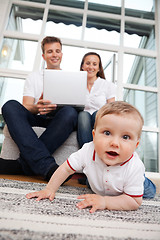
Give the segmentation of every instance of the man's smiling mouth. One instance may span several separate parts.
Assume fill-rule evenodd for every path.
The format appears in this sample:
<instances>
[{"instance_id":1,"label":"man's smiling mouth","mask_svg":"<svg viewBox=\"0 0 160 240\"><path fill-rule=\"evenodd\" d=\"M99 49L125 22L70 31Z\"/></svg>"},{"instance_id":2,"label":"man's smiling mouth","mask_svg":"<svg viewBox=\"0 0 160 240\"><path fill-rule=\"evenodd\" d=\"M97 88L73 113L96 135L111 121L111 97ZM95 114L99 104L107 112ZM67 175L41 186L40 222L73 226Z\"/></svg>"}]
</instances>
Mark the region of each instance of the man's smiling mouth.
<instances>
[{"instance_id":1,"label":"man's smiling mouth","mask_svg":"<svg viewBox=\"0 0 160 240\"><path fill-rule=\"evenodd\" d=\"M56 58L52 58L51 60L52 62L56 62L60 59Z\"/></svg>"}]
</instances>

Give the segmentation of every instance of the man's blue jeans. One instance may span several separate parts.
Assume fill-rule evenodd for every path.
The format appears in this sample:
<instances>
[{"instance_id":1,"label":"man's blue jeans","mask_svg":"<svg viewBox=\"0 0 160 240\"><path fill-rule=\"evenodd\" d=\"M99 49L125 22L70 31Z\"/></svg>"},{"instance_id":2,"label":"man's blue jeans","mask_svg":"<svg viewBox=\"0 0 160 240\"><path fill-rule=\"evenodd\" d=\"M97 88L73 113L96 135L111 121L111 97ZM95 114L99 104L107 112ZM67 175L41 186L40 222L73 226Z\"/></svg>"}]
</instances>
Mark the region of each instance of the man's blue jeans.
<instances>
[{"instance_id":1,"label":"man's blue jeans","mask_svg":"<svg viewBox=\"0 0 160 240\"><path fill-rule=\"evenodd\" d=\"M28 175L32 174L45 176L52 167L58 167L54 158L50 155L60 146L61 146L75 128L77 124L77 118L78 114L76 110L70 106L66 106L61 108L54 111L52 115L35 115L26 109L23 105L18 102L14 100L9 100L2 108L2 113L5 121L8 127L10 133L13 139L17 145L20 151L20 156L19 161L25 174ZM46 129L40 137L38 138L32 128L34 126L45 127Z\"/></svg>"},{"instance_id":2,"label":"man's blue jeans","mask_svg":"<svg viewBox=\"0 0 160 240\"><path fill-rule=\"evenodd\" d=\"M92 115L88 112L84 111L80 111L82 112L79 112L78 118L78 122L77 137L80 149L85 143L87 143L93 140L92 133L93 128L94 126L95 118L97 111L92 114Z\"/></svg>"}]
</instances>

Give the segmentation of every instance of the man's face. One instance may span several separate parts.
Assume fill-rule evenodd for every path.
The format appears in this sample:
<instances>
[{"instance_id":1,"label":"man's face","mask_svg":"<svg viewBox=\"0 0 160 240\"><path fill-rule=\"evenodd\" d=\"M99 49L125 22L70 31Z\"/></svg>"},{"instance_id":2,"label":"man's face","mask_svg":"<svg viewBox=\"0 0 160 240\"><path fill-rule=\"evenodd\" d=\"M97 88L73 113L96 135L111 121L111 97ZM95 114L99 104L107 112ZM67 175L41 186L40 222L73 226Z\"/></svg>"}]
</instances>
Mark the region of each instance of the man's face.
<instances>
[{"instance_id":1,"label":"man's face","mask_svg":"<svg viewBox=\"0 0 160 240\"><path fill-rule=\"evenodd\" d=\"M56 42L54 43L48 43L44 45L44 54L42 54L43 59L45 60L47 65L47 69L55 69L60 70L60 65L62 58L62 54L63 56L60 43Z\"/></svg>"}]
</instances>

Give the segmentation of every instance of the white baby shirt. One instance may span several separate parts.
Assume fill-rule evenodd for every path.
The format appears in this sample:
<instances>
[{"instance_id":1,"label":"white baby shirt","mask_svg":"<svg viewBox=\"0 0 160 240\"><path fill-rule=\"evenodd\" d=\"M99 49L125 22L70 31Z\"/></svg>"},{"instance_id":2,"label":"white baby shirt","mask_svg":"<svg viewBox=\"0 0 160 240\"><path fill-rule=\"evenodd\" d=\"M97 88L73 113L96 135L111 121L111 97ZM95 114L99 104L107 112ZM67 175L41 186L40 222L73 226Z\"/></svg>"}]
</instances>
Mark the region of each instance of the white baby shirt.
<instances>
[{"instance_id":1,"label":"white baby shirt","mask_svg":"<svg viewBox=\"0 0 160 240\"><path fill-rule=\"evenodd\" d=\"M70 167L74 170L79 172L82 171L87 176L91 189L97 194L104 196L115 196L124 193L131 196L135 197L139 197L143 196L144 186L143 188L144 176L145 170L144 165L135 151L131 158L122 164L113 166L108 166L101 161L97 155L94 150L94 146L93 142L83 144L83 147L78 151L74 153L69 157L67 161Z\"/></svg>"}]
</instances>

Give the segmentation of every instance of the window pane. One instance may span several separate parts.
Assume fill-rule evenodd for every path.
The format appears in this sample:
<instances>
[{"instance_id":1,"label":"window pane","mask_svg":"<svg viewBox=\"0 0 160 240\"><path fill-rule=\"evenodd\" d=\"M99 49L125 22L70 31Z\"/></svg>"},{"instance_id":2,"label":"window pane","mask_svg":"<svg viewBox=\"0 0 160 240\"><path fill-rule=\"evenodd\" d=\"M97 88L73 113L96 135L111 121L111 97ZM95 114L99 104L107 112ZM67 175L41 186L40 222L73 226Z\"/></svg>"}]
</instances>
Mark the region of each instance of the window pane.
<instances>
[{"instance_id":1,"label":"window pane","mask_svg":"<svg viewBox=\"0 0 160 240\"><path fill-rule=\"evenodd\" d=\"M141 159L144 163L145 167L145 170L149 172L158 172L158 134L156 133L147 132L143 132L141 138L140 144L137 150L138 153Z\"/></svg>"},{"instance_id":2,"label":"window pane","mask_svg":"<svg viewBox=\"0 0 160 240\"><path fill-rule=\"evenodd\" d=\"M158 120L157 111L158 107L157 102L157 95L156 93L140 91L136 90L125 89L124 92L124 101L126 101L135 106L139 110L142 115L144 119L144 125L146 126L153 127L157 127L158 125Z\"/></svg>"},{"instance_id":3,"label":"window pane","mask_svg":"<svg viewBox=\"0 0 160 240\"><path fill-rule=\"evenodd\" d=\"M137 1L129 0L125 0L125 15L130 16L141 18L148 19L154 19L154 14L153 10L154 10L153 0L145 0Z\"/></svg>"},{"instance_id":4,"label":"window pane","mask_svg":"<svg viewBox=\"0 0 160 240\"><path fill-rule=\"evenodd\" d=\"M42 20L38 20L26 19L22 19L22 26L23 32L27 33L36 34L40 34L42 24Z\"/></svg>"},{"instance_id":5,"label":"window pane","mask_svg":"<svg viewBox=\"0 0 160 240\"><path fill-rule=\"evenodd\" d=\"M135 23L130 22L126 22L125 25L124 43L124 45L130 47L147 49L151 50L155 50L155 33L154 26L150 25Z\"/></svg>"},{"instance_id":6,"label":"window pane","mask_svg":"<svg viewBox=\"0 0 160 240\"><path fill-rule=\"evenodd\" d=\"M156 68L156 59L154 58L144 57L126 54L124 56L124 82L127 83L136 84L140 86L144 86L157 87Z\"/></svg>"},{"instance_id":7,"label":"window pane","mask_svg":"<svg viewBox=\"0 0 160 240\"><path fill-rule=\"evenodd\" d=\"M2 46L0 50L1 54L0 59L0 66L1 68L5 68L21 70L32 70L35 58L37 47L37 42L22 40L13 39L9 38L4 38Z\"/></svg>"},{"instance_id":8,"label":"window pane","mask_svg":"<svg viewBox=\"0 0 160 240\"><path fill-rule=\"evenodd\" d=\"M13 5L11 11L9 18L7 29L8 30L18 31L27 33L40 34L42 24L43 14L44 10L42 9L35 8L26 6L23 6Z\"/></svg>"},{"instance_id":9,"label":"window pane","mask_svg":"<svg viewBox=\"0 0 160 240\"><path fill-rule=\"evenodd\" d=\"M85 30L85 37L84 39L88 41L98 42L100 43L113 44L118 45L119 43L120 35L119 30L120 32L120 21L118 20L111 19L107 19L95 16L88 16L87 19L87 24Z\"/></svg>"},{"instance_id":10,"label":"window pane","mask_svg":"<svg viewBox=\"0 0 160 240\"><path fill-rule=\"evenodd\" d=\"M78 8L83 9L84 8L84 4L85 0L63 0L65 1L59 0L51 0L50 4L69 7L76 8Z\"/></svg>"},{"instance_id":11,"label":"window pane","mask_svg":"<svg viewBox=\"0 0 160 240\"><path fill-rule=\"evenodd\" d=\"M89 49L82 48L69 46L64 45L62 49L63 55L63 57L62 61L61 66L63 70L67 70L74 71L72 70L79 71L80 69L80 67L81 61L84 55L88 50L89 52Z\"/></svg>"},{"instance_id":12,"label":"window pane","mask_svg":"<svg viewBox=\"0 0 160 240\"><path fill-rule=\"evenodd\" d=\"M79 39L81 38L82 26L82 22L83 16L80 14L76 13L69 13L60 11L56 11L50 10L49 13L46 26L46 35L51 35L56 36L62 38L62 37L66 38L75 39Z\"/></svg>"},{"instance_id":13,"label":"window pane","mask_svg":"<svg viewBox=\"0 0 160 240\"><path fill-rule=\"evenodd\" d=\"M88 3L88 9L91 10L102 12L104 12L116 14L120 14L121 12L121 7L120 9L121 4L121 0L111 0L113 1L107 0L89 0Z\"/></svg>"},{"instance_id":14,"label":"window pane","mask_svg":"<svg viewBox=\"0 0 160 240\"><path fill-rule=\"evenodd\" d=\"M0 92L0 106L4 106L2 105L9 100L14 99L20 102L22 102L23 93L24 83L26 81L21 79L15 78L0 77L0 87L1 85Z\"/></svg>"}]
</instances>

